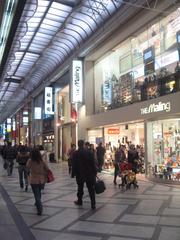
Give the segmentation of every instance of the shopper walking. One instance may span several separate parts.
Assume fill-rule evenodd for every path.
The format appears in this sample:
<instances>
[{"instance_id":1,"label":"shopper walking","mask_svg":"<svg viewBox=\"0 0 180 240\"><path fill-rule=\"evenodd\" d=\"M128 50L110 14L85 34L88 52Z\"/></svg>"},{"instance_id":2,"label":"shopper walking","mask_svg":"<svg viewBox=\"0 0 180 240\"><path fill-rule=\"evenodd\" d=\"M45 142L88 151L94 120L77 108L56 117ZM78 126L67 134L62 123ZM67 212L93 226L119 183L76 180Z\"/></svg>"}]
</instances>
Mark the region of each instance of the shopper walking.
<instances>
[{"instance_id":1,"label":"shopper walking","mask_svg":"<svg viewBox=\"0 0 180 240\"><path fill-rule=\"evenodd\" d=\"M96 208L95 195L95 190L94 186L97 172L96 173L95 161L92 153L84 148L84 141L79 139L78 144L78 150L75 151L73 155L72 164L73 172L76 177L76 181L78 186L77 195L77 200L73 202L77 205L81 205L83 204L83 200L82 200L84 192L83 190L85 182L88 189L88 190L91 202L91 208L94 209Z\"/></svg>"},{"instance_id":2,"label":"shopper walking","mask_svg":"<svg viewBox=\"0 0 180 240\"><path fill-rule=\"evenodd\" d=\"M129 147L128 154L128 161L132 166L132 171L136 173L137 173L138 166L138 162L139 156L137 150L136 150L134 145L132 143Z\"/></svg>"},{"instance_id":3,"label":"shopper walking","mask_svg":"<svg viewBox=\"0 0 180 240\"><path fill-rule=\"evenodd\" d=\"M26 166L30 173L30 182L32 190L34 195L36 208L37 208L37 214L42 216L43 208L41 200L41 191L43 188L43 187L47 180L47 173L49 169L46 163L42 160L42 156L39 150L40 149L35 148L31 151L30 155L30 159L28 161Z\"/></svg>"},{"instance_id":4,"label":"shopper walking","mask_svg":"<svg viewBox=\"0 0 180 240\"><path fill-rule=\"evenodd\" d=\"M25 191L29 190L28 189L28 176L27 171L26 164L29 158L29 152L28 152L26 147L25 146L21 146L21 149L20 147L19 152L17 156L16 160L19 165L18 167L19 179L20 188L23 189L25 184Z\"/></svg>"},{"instance_id":5,"label":"shopper walking","mask_svg":"<svg viewBox=\"0 0 180 240\"><path fill-rule=\"evenodd\" d=\"M123 145L121 145L115 152L114 167L114 179L113 183L116 185L117 184L116 180L118 175L120 172L120 164L124 162L126 158L125 150L125 146Z\"/></svg>"},{"instance_id":6,"label":"shopper walking","mask_svg":"<svg viewBox=\"0 0 180 240\"><path fill-rule=\"evenodd\" d=\"M98 166L98 171L101 172L102 170L102 169L104 162L104 158L106 150L105 149L102 145L102 143L101 141L96 149L97 158Z\"/></svg>"},{"instance_id":7,"label":"shopper walking","mask_svg":"<svg viewBox=\"0 0 180 240\"><path fill-rule=\"evenodd\" d=\"M13 171L14 161L16 158L17 153L16 149L12 146L11 142L7 142L7 145L4 150L3 156L5 161L6 161L7 165L7 172L8 176L11 176Z\"/></svg>"},{"instance_id":8,"label":"shopper walking","mask_svg":"<svg viewBox=\"0 0 180 240\"><path fill-rule=\"evenodd\" d=\"M73 153L74 153L76 149L76 145L72 143L71 146L71 147L68 151L67 153L68 161L69 174L72 176L73 175L72 172L72 163Z\"/></svg>"}]
</instances>

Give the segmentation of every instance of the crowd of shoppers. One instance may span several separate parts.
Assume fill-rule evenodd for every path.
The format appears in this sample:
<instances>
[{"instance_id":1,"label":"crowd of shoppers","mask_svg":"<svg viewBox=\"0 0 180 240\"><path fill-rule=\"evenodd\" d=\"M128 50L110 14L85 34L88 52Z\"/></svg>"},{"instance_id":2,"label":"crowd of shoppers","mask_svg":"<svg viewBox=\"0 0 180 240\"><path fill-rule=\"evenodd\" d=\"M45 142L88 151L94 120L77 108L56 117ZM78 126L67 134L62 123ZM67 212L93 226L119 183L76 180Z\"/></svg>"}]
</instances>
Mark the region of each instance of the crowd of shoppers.
<instances>
[{"instance_id":1,"label":"crowd of shoppers","mask_svg":"<svg viewBox=\"0 0 180 240\"><path fill-rule=\"evenodd\" d=\"M18 164L19 184L21 189L28 191L28 186L30 183L33 192L38 215L42 215L43 209L41 198L41 192L45 185L47 181L47 173L49 170L47 153L42 146L30 147L19 145L21 146L12 146L10 142L7 142L1 149L1 154L4 160L5 165L4 166L7 170L7 175L11 177L15 160ZM104 164L106 150L101 141L95 149L94 144L80 140L78 142L78 148L76 151L76 145L71 143L71 148L67 151L68 159L69 173L71 177L76 179L77 187L77 200L73 201L77 205L83 205L84 184L86 184L88 190L91 203L91 208L96 210L95 187L97 173L102 171ZM127 162L131 167L131 171L136 174L138 170L138 164L139 156L141 148L132 144L128 144L128 148L124 145L119 144L119 148L114 148L114 155L113 159L114 165L114 178L113 182L116 186L117 182L117 176L120 176L122 168L120 166L125 166ZM122 182L125 182L126 178L122 178ZM135 180L133 183L136 184Z\"/></svg>"},{"instance_id":2,"label":"crowd of shoppers","mask_svg":"<svg viewBox=\"0 0 180 240\"><path fill-rule=\"evenodd\" d=\"M19 182L20 188L25 190L27 193L28 189L28 185L30 185L31 186L35 201L35 205L37 209L37 214L40 215L42 214L43 208L41 200L41 193L42 189L44 189L45 184L47 181L47 173L49 169L47 162L47 154L43 147L44 146L39 146L29 147L25 145L18 145L12 146L11 142L5 142L5 144L1 147L0 152L3 158L4 162L4 167L6 171L7 169L7 176L11 176L13 172L13 167L16 161L18 165Z\"/></svg>"}]
</instances>

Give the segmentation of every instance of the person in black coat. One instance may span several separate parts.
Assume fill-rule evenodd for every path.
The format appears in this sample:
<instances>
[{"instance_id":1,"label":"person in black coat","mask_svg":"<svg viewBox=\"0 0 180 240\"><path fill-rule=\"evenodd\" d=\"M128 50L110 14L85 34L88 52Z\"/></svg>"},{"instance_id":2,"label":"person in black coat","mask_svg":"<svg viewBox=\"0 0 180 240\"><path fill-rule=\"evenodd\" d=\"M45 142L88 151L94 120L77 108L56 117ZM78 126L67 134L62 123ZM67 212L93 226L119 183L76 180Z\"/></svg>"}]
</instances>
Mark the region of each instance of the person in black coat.
<instances>
[{"instance_id":1,"label":"person in black coat","mask_svg":"<svg viewBox=\"0 0 180 240\"><path fill-rule=\"evenodd\" d=\"M91 208L94 209L96 208L95 195L95 188L94 188L96 177L97 172L96 169L94 157L92 153L84 148L84 141L79 139L78 144L78 150L77 150L73 153L72 162L72 167L73 173L76 178L76 181L78 186L77 195L77 200L73 202L77 205L82 205L83 203L82 199L83 197L84 191L83 193L84 184L85 182L88 189L89 194L91 202Z\"/></svg>"},{"instance_id":2,"label":"person in black coat","mask_svg":"<svg viewBox=\"0 0 180 240\"><path fill-rule=\"evenodd\" d=\"M102 145L102 143L101 141L96 149L97 158L98 166L99 170L97 171L101 172L102 170L102 169L104 162L104 158L106 150L105 149Z\"/></svg>"},{"instance_id":3,"label":"person in black coat","mask_svg":"<svg viewBox=\"0 0 180 240\"><path fill-rule=\"evenodd\" d=\"M16 161L18 162L19 166L18 165L19 180L20 188L23 189L24 187L24 183L25 185L25 191L29 190L28 189L28 174L26 166L26 164L29 158L29 152L27 150L26 146L21 146L21 149L20 147L19 152L17 156ZM24 182L23 180L24 178Z\"/></svg>"},{"instance_id":4,"label":"person in black coat","mask_svg":"<svg viewBox=\"0 0 180 240\"><path fill-rule=\"evenodd\" d=\"M138 164L137 160L138 162L139 156L137 150L136 150L134 145L132 145L134 144L130 145L128 152L128 161L132 166L132 171L136 173L137 173Z\"/></svg>"},{"instance_id":5,"label":"person in black coat","mask_svg":"<svg viewBox=\"0 0 180 240\"><path fill-rule=\"evenodd\" d=\"M7 164L7 172L8 176L11 176L13 171L14 161L15 157L16 159L17 153L16 149L12 146L11 142L8 142L7 145L7 147L5 147L4 152L4 158Z\"/></svg>"}]
</instances>

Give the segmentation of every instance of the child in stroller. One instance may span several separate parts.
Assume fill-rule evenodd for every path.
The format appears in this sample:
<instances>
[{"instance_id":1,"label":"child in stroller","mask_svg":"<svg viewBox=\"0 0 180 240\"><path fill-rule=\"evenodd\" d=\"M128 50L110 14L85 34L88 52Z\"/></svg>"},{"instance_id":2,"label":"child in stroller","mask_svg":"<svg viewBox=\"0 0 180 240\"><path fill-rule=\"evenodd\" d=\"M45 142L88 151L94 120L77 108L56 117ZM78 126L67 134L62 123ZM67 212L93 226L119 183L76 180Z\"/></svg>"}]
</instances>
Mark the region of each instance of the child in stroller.
<instances>
[{"instance_id":1,"label":"child in stroller","mask_svg":"<svg viewBox=\"0 0 180 240\"><path fill-rule=\"evenodd\" d=\"M122 181L120 185L119 183L119 187L123 187L122 188L126 187L126 190L130 189L132 184L134 187L134 189L139 187L137 183L136 176L135 172L132 171L132 165L126 161L122 162L124 163L120 163L119 167L120 171L120 175L119 176L121 177L121 181Z\"/></svg>"}]
</instances>

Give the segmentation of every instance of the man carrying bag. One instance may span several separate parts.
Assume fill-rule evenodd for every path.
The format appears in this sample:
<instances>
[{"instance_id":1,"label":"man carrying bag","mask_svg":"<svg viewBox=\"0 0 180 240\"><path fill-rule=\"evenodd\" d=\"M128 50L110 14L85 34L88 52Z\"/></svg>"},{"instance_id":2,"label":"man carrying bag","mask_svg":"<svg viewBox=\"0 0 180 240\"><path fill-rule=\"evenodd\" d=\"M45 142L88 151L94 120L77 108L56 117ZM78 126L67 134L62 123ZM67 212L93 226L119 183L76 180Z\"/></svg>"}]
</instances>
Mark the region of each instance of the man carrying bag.
<instances>
[{"instance_id":1,"label":"man carrying bag","mask_svg":"<svg viewBox=\"0 0 180 240\"><path fill-rule=\"evenodd\" d=\"M72 169L73 173L76 178L76 180L78 187L77 196L77 200L73 202L77 205L82 205L83 203L82 199L83 197L84 191L83 193L84 184L85 182L88 189L89 194L91 202L91 208L94 209L96 208L95 195L95 190L96 174L97 174L94 157L92 153L84 148L84 141L79 139L78 144L78 150L77 150L73 153L72 162Z\"/></svg>"}]
</instances>

